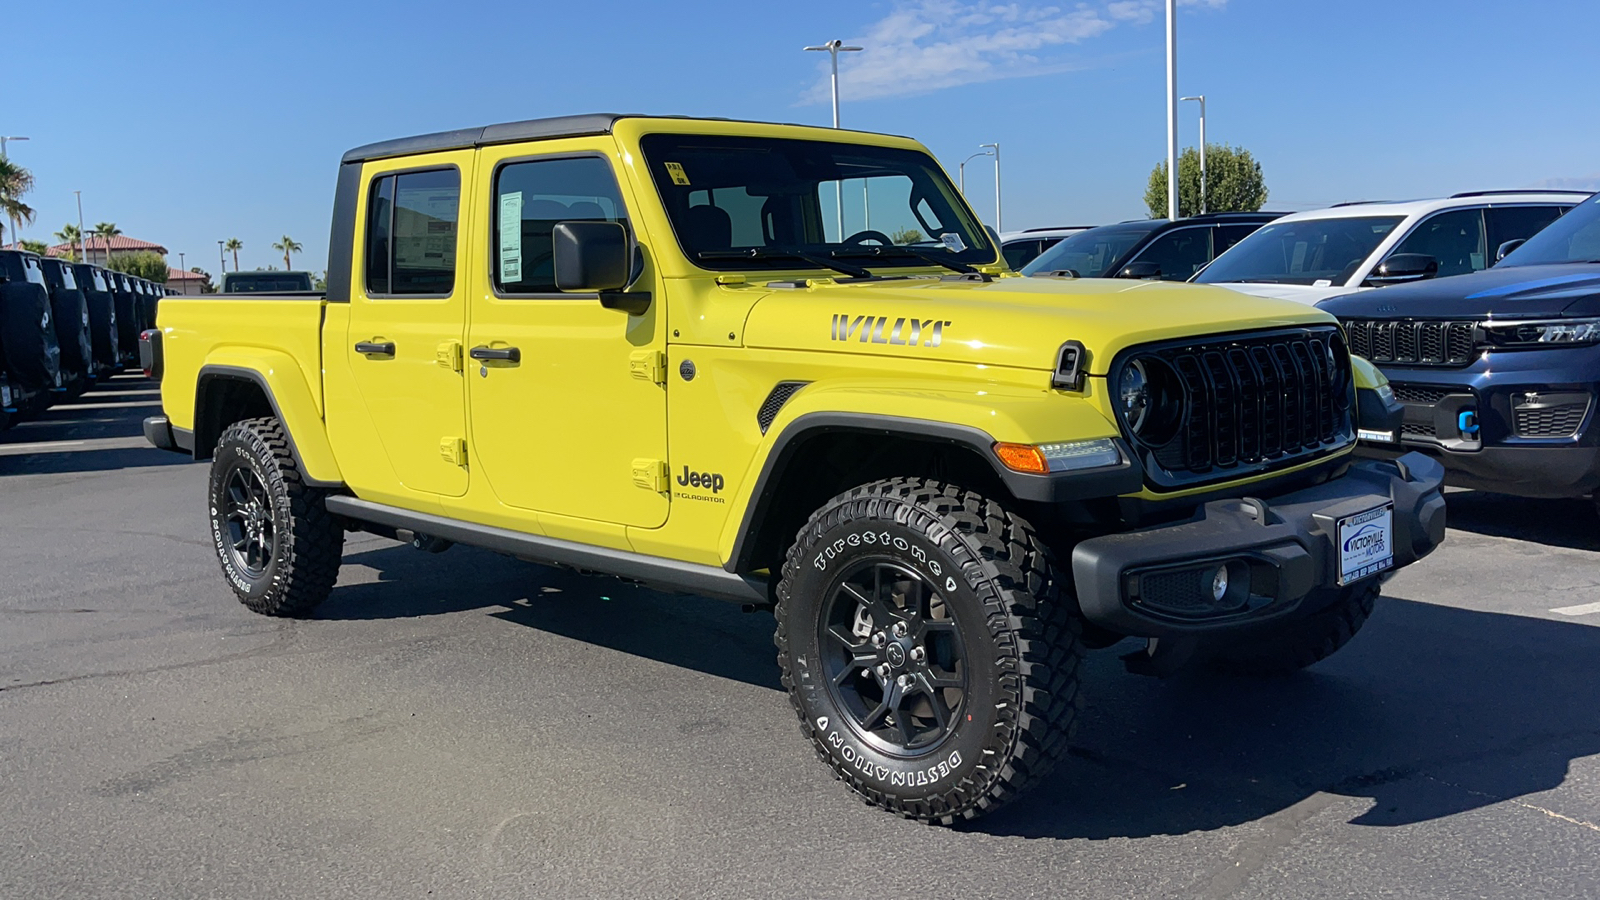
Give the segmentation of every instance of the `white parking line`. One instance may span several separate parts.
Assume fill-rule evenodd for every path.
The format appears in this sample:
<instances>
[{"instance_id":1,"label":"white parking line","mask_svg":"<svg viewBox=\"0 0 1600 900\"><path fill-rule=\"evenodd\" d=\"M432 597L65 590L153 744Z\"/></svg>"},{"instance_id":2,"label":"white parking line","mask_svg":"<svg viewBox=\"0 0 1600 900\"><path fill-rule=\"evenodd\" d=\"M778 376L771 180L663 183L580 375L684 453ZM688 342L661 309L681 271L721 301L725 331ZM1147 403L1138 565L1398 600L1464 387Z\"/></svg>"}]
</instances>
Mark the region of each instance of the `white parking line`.
<instances>
[{"instance_id":1,"label":"white parking line","mask_svg":"<svg viewBox=\"0 0 1600 900\"><path fill-rule=\"evenodd\" d=\"M0 444L0 457L19 456L41 453L88 451L137 448L150 446L143 437L120 437L81 440L28 443Z\"/></svg>"},{"instance_id":2,"label":"white parking line","mask_svg":"<svg viewBox=\"0 0 1600 900\"><path fill-rule=\"evenodd\" d=\"M1580 616L1597 613L1600 613L1600 602L1550 609L1550 612L1566 616Z\"/></svg>"}]
</instances>

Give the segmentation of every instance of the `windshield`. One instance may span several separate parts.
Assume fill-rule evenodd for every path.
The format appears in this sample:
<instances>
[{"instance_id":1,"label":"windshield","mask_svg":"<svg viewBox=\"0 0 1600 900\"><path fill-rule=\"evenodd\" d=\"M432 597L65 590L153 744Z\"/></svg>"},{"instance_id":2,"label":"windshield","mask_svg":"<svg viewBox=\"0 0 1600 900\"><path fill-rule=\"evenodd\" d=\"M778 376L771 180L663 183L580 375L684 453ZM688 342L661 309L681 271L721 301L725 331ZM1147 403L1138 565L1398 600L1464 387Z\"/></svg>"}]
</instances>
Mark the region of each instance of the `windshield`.
<instances>
[{"instance_id":1,"label":"windshield","mask_svg":"<svg viewBox=\"0 0 1600 900\"><path fill-rule=\"evenodd\" d=\"M1503 267L1581 262L1600 262L1600 193L1569 211L1530 238L1498 263L1496 267Z\"/></svg>"},{"instance_id":2,"label":"windshield","mask_svg":"<svg viewBox=\"0 0 1600 900\"><path fill-rule=\"evenodd\" d=\"M1341 286L1353 276L1360 265L1403 219L1400 215L1315 219L1270 223L1252 233L1215 260L1193 280L1199 283L1273 283L1322 286Z\"/></svg>"},{"instance_id":3,"label":"windshield","mask_svg":"<svg viewBox=\"0 0 1600 900\"><path fill-rule=\"evenodd\" d=\"M1147 222L1127 223L1093 228L1063 239L1020 270L1025 275L1065 270L1070 269L1082 277L1109 277L1116 274L1110 270L1151 233L1164 224L1166 220L1151 220Z\"/></svg>"},{"instance_id":4,"label":"windshield","mask_svg":"<svg viewBox=\"0 0 1600 900\"><path fill-rule=\"evenodd\" d=\"M642 138L642 150L681 247L691 260L708 269L812 268L822 260L858 260L870 266L928 266L933 259L968 265L994 264L997 255L987 234L968 211L939 165L924 152L821 141L656 133Z\"/></svg>"},{"instance_id":5,"label":"windshield","mask_svg":"<svg viewBox=\"0 0 1600 900\"><path fill-rule=\"evenodd\" d=\"M313 289L308 275L302 274L264 272L260 273L226 274L223 291L227 293L282 292L309 291Z\"/></svg>"}]
</instances>

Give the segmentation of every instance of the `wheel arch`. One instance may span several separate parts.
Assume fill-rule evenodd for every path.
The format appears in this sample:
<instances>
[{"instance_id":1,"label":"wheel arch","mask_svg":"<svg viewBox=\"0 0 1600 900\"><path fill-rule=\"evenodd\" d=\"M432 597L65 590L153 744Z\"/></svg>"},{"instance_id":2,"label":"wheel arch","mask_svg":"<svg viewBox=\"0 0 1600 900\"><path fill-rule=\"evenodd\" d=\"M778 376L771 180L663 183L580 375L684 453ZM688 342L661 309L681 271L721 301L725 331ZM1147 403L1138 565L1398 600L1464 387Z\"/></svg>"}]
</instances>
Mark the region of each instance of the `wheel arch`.
<instances>
[{"instance_id":1,"label":"wheel arch","mask_svg":"<svg viewBox=\"0 0 1600 900\"><path fill-rule=\"evenodd\" d=\"M265 372L253 366L231 362L207 362L198 372L194 410L194 459L209 459L223 430L233 423L248 418L271 416L282 422L292 454L306 484L322 487L342 486L343 479L327 438L323 422L302 379L283 377L282 372L299 372L285 356L284 364L267 366Z\"/></svg>"}]
</instances>

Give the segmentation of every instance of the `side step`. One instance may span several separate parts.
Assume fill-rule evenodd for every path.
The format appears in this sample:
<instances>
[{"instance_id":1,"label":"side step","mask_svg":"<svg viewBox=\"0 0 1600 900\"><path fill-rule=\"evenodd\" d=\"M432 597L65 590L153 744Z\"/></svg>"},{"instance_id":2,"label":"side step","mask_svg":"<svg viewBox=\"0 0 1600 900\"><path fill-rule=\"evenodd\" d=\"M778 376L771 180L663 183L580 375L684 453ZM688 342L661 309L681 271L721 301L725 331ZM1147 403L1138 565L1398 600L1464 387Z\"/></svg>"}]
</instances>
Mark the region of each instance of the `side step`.
<instances>
[{"instance_id":1,"label":"side step","mask_svg":"<svg viewBox=\"0 0 1600 900\"><path fill-rule=\"evenodd\" d=\"M732 574L719 567L706 566L513 531L403 509L336 494L325 501L330 512L348 519L415 531L462 544L493 550L537 563L562 566L598 572L668 590L763 606L770 602L765 578Z\"/></svg>"}]
</instances>

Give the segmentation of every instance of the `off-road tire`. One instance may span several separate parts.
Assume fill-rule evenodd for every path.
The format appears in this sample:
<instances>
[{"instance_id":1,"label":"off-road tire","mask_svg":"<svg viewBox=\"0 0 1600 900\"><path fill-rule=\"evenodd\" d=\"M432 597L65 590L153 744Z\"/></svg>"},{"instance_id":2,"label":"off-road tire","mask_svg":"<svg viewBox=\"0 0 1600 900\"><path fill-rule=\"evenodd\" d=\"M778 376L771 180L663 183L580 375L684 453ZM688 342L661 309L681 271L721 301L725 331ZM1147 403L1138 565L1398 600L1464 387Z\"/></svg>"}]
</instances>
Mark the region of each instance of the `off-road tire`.
<instances>
[{"instance_id":1,"label":"off-road tire","mask_svg":"<svg viewBox=\"0 0 1600 900\"><path fill-rule=\"evenodd\" d=\"M913 820L948 825L993 811L1041 780L1064 755L1081 707L1079 678L1083 651L1075 605L1061 593L1069 589L1031 525L996 502L959 487L925 479L897 478L864 485L830 500L807 520L786 556L776 602L778 663L801 729L825 764L867 802ZM967 651L962 664L968 684L942 738L915 756L896 755L868 742L825 681L821 631L837 580L862 565L893 565L929 579Z\"/></svg>"},{"instance_id":2,"label":"off-road tire","mask_svg":"<svg viewBox=\"0 0 1600 900\"><path fill-rule=\"evenodd\" d=\"M336 580L341 561L344 533L341 523L326 509L327 492L306 485L295 461L284 427L275 417L242 420L227 427L219 438L212 462L208 490L208 505L214 545L223 573L239 600L250 610L266 615L291 617L306 615L328 596ZM260 487L270 527L270 556L255 572L234 553L228 520L229 484L235 472L251 474Z\"/></svg>"},{"instance_id":3,"label":"off-road tire","mask_svg":"<svg viewBox=\"0 0 1600 900\"><path fill-rule=\"evenodd\" d=\"M1381 592L1380 579L1372 578L1340 590L1340 597L1333 603L1308 617L1271 630L1254 633L1246 638L1235 639L1214 649L1207 662L1213 670L1228 674L1252 676L1280 676L1293 673L1329 657L1348 643L1362 627L1370 615Z\"/></svg>"}]
</instances>

